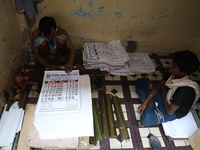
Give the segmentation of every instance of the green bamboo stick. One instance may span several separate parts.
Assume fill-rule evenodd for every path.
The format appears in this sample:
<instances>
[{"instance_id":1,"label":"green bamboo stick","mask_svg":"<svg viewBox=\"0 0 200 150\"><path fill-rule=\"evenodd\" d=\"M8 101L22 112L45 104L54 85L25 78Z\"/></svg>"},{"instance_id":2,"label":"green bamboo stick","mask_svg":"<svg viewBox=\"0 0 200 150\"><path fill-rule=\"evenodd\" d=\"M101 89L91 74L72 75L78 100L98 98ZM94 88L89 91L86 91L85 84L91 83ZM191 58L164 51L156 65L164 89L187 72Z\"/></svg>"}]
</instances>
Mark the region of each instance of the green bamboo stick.
<instances>
[{"instance_id":1,"label":"green bamboo stick","mask_svg":"<svg viewBox=\"0 0 200 150\"><path fill-rule=\"evenodd\" d=\"M115 138L117 135L115 126L114 122L114 118L112 109L112 105L111 98L110 99L111 95L110 94L106 94L106 106L108 122L109 130L109 135L111 138Z\"/></svg>"},{"instance_id":2,"label":"green bamboo stick","mask_svg":"<svg viewBox=\"0 0 200 150\"><path fill-rule=\"evenodd\" d=\"M102 129L101 124L99 118L100 120L99 113L96 101L97 100L93 99L92 100L93 104L92 102L93 111L94 125L94 130L95 144L97 140L98 141L101 141L103 139L102 134Z\"/></svg>"},{"instance_id":3,"label":"green bamboo stick","mask_svg":"<svg viewBox=\"0 0 200 150\"><path fill-rule=\"evenodd\" d=\"M103 126L102 124L103 128L102 126L103 130L103 135L109 135L108 121L107 118L106 104L105 99L102 99L101 107L102 111L102 122Z\"/></svg>"},{"instance_id":4,"label":"green bamboo stick","mask_svg":"<svg viewBox=\"0 0 200 150\"><path fill-rule=\"evenodd\" d=\"M120 101L118 97L117 96L113 96L114 107L116 115L118 125L121 139L124 140L128 140L129 138L128 132L126 126L125 121L122 110L120 103Z\"/></svg>"}]
</instances>

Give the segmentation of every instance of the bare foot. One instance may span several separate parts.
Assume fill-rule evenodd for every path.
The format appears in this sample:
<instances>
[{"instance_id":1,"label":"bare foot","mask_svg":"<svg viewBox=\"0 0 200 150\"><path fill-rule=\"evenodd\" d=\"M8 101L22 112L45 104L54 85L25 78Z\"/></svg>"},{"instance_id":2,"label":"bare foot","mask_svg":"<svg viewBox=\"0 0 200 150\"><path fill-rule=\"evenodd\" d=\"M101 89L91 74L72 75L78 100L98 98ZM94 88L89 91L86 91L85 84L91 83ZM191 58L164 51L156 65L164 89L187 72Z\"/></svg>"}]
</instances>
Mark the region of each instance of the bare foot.
<instances>
[{"instance_id":1,"label":"bare foot","mask_svg":"<svg viewBox=\"0 0 200 150\"><path fill-rule=\"evenodd\" d=\"M140 122L142 121L138 121L139 128L140 127L146 127Z\"/></svg>"}]
</instances>

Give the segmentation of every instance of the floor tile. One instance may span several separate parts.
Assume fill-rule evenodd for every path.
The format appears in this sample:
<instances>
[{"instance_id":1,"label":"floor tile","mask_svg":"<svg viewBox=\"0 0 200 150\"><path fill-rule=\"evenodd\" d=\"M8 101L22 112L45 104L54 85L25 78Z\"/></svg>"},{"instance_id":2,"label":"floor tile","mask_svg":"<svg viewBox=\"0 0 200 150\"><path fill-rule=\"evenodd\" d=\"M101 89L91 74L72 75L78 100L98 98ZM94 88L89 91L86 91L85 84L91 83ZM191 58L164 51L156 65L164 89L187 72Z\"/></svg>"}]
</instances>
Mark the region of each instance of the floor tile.
<instances>
[{"instance_id":1,"label":"floor tile","mask_svg":"<svg viewBox=\"0 0 200 150\"><path fill-rule=\"evenodd\" d=\"M184 140L173 140L175 145L175 146L179 147L180 146L186 146L186 144Z\"/></svg>"},{"instance_id":2,"label":"floor tile","mask_svg":"<svg viewBox=\"0 0 200 150\"><path fill-rule=\"evenodd\" d=\"M132 137L130 130L130 128L127 128L128 133L130 138Z\"/></svg>"},{"instance_id":3,"label":"floor tile","mask_svg":"<svg viewBox=\"0 0 200 150\"><path fill-rule=\"evenodd\" d=\"M115 76L111 79L113 79L113 81L120 81L121 80L120 76Z\"/></svg>"},{"instance_id":4,"label":"floor tile","mask_svg":"<svg viewBox=\"0 0 200 150\"><path fill-rule=\"evenodd\" d=\"M157 137L160 142L162 147L166 147L166 146L162 137L160 136Z\"/></svg>"},{"instance_id":5,"label":"floor tile","mask_svg":"<svg viewBox=\"0 0 200 150\"><path fill-rule=\"evenodd\" d=\"M163 67L169 67L169 64L172 63L172 59L160 59L161 63L162 63Z\"/></svg>"},{"instance_id":6,"label":"floor tile","mask_svg":"<svg viewBox=\"0 0 200 150\"><path fill-rule=\"evenodd\" d=\"M142 116L137 112L139 111L135 111L135 114L136 120L140 120L140 116Z\"/></svg>"},{"instance_id":7,"label":"floor tile","mask_svg":"<svg viewBox=\"0 0 200 150\"><path fill-rule=\"evenodd\" d=\"M97 145L90 144L89 149L95 150L100 149L100 144L98 140Z\"/></svg>"},{"instance_id":8,"label":"floor tile","mask_svg":"<svg viewBox=\"0 0 200 150\"><path fill-rule=\"evenodd\" d=\"M188 145L189 145L191 144L187 141L189 140L184 140L184 141L188 147Z\"/></svg>"},{"instance_id":9,"label":"floor tile","mask_svg":"<svg viewBox=\"0 0 200 150\"><path fill-rule=\"evenodd\" d=\"M123 114L125 121L128 121L127 113L125 112L123 112Z\"/></svg>"},{"instance_id":10,"label":"floor tile","mask_svg":"<svg viewBox=\"0 0 200 150\"><path fill-rule=\"evenodd\" d=\"M149 128L145 127L146 128L139 128L140 136L143 138L148 136L150 132L149 133Z\"/></svg>"},{"instance_id":11,"label":"floor tile","mask_svg":"<svg viewBox=\"0 0 200 150\"><path fill-rule=\"evenodd\" d=\"M157 65L154 59L151 59L151 60L153 63L156 68L157 66Z\"/></svg>"},{"instance_id":12,"label":"floor tile","mask_svg":"<svg viewBox=\"0 0 200 150\"><path fill-rule=\"evenodd\" d=\"M37 84L33 85L32 84L31 90L37 90L38 86Z\"/></svg>"},{"instance_id":13,"label":"floor tile","mask_svg":"<svg viewBox=\"0 0 200 150\"><path fill-rule=\"evenodd\" d=\"M116 139L110 139L110 147L111 149L120 148L121 150L122 146L121 143Z\"/></svg>"},{"instance_id":14,"label":"floor tile","mask_svg":"<svg viewBox=\"0 0 200 150\"><path fill-rule=\"evenodd\" d=\"M134 77L130 75L128 75L127 78L129 81L134 80L136 80L135 77Z\"/></svg>"},{"instance_id":15,"label":"floor tile","mask_svg":"<svg viewBox=\"0 0 200 150\"><path fill-rule=\"evenodd\" d=\"M161 136L161 135L160 131L158 127L149 127L150 134L151 133L155 136L159 136L157 137Z\"/></svg>"},{"instance_id":16,"label":"floor tile","mask_svg":"<svg viewBox=\"0 0 200 150\"><path fill-rule=\"evenodd\" d=\"M128 148L134 148L132 140L130 139L131 140L123 141L122 142L122 147L123 149Z\"/></svg>"},{"instance_id":17,"label":"floor tile","mask_svg":"<svg viewBox=\"0 0 200 150\"><path fill-rule=\"evenodd\" d=\"M28 97L39 97L39 92L38 94L35 90L31 90L29 93Z\"/></svg>"},{"instance_id":18,"label":"floor tile","mask_svg":"<svg viewBox=\"0 0 200 150\"><path fill-rule=\"evenodd\" d=\"M110 81L112 81L112 77L110 75L106 75L105 78L105 80Z\"/></svg>"},{"instance_id":19,"label":"floor tile","mask_svg":"<svg viewBox=\"0 0 200 150\"><path fill-rule=\"evenodd\" d=\"M119 92L123 92L122 87L122 85L114 85L113 88L114 89L118 91Z\"/></svg>"},{"instance_id":20,"label":"floor tile","mask_svg":"<svg viewBox=\"0 0 200 150\"><path fill-rule=\"evenodd\" d=\"M137 80L138 78L142 78L141 74L137 73L134 73L136 74L129 76L131 75L127 76L127 78L130 82L131 81Z\"/></svg>"},{"instance_id":21,"label":"floor tile","mask_svg":"<svg viewBox=\"0 0 200 150\"><path fill-rule=\"evenodd\" d=\"M131 98L139 98L138 94L135 92L130 92L131 96Z\"/></svg>"},{"instance_id":22,"label":"floor tile","mask_svg":"<svg viewBox=\"0 0 200 150\"><path fill-rule=\"evenodd\" d=\"M121 77L120 76L116 76L106 75L105 78L106 81L120 81L121 79Z\"/></svg>"},{"instance_id":23,"label":"floor tile","mask_svg":"<svg viewBox=\"0 0 200 150\"><path fill-rule=\"evenodd\" d=\"M98 91L92 91L92 98L98 98Z\"/></svg>"},{"instance_id":24,"label":"floor tile","mask_svg":"<svg viewBox=\"0 0 200 150\"><path fill-rule=\"evenodd\" d=\"M113 90L113 85L106 85L105 87L107 92L109 92Z\"/></svg>"},{"instance_id":25,"label":"floor tile","mask_svg":"<svg viewBox=\"0 0 200 150\"><path fill-rule=\"evenodd\" d=\"M147 138L141 138L142 142L143 148L150 148L150 146L149 139Z\"/></svg>"},{"instance_id":26,"label":"floor tile","mask_svg":"<svg viewBox=\"0 0 200 150\"><path fill-rule=\"evenodd\" d=\"M126 112L126 105L125 104L121 104L122 112Z\"/></svg>"},{"instance_id":27,"label":"floor tile","mask_svg":"<svg viewBox=\"0 0 200 150\"><path fill-rule=\"evenodd\" d=\"M135 92L136 90L135 85L129 85L129 89L130 91Z\"/></svg>"},{"instance_id":28,"label":"floor tile","mask_svg":"<svg viewBox=\"0 0 200 150\"><path fill-rule=\"evenodd\" d=\"M120 98L124 98L124 96L123 92L116 92L118 93L114 94Z\"/></svg>"},{"instance_id":29,"label":"floor tile","mask_svg":"<svg viewBox=\"0 0 200 150\"><path fill-rule=\"evenodd\" d=\"M134 111L138 111L138 107L142 104L133 104L134 110Z\"/></svg>"}]
</instances>

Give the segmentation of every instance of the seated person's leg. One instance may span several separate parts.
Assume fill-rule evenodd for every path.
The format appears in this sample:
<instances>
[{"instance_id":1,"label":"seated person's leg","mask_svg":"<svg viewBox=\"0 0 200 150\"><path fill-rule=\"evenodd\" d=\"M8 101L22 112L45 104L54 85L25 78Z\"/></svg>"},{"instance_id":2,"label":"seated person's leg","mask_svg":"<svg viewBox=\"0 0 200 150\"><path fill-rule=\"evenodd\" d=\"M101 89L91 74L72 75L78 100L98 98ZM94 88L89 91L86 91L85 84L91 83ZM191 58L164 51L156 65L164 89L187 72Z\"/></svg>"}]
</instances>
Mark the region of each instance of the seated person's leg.
<instances>
[{"instance_id":1,"label":"seated person's leg","mask_svg":"<svg viewBox=\"0 0 200 150\"><path fill-rule=\"evenodd\" d=\"M45 37L43 36L41 36L37 38L34 42L35 46L38 47L39 51L39 55L46 61L48 62L50 57L49 56L49 49L48 44Z\"/></svg>"},{"instance_id":2,"label":"seated person's leg","mask_svg":"<svg viewBox=\"0 0 200 150\"><path fill-rule=\"evenodd\" d=\"M69 57L69 53L70 53L67 47L65 37L64 35L61 35L57 37L56 40L57 44L58 56L59 62L60 62L63 63L61 62L66 63L68 61Z\"/></svg>"},{"instance_id":3,"label":"seated person's leg","mask_svg":"<svg viewBox=\"0 0 200 150\"><path fill-rule=\"evenodd\" d=\"M145 100L149 93L151 89L151 84L153 84L148 81L144 79L138 78L140 79L137 79L135 83L136 91L141 101Z\"/></svg>"},{"instance_id":4,"label":"seated person's leg","mask_svg":"<svg viewBox=\"0 0 200 150\"><path fill-rule=\"evenodd\" d=\"M150 126L160 124L160 120L158 118L158 114L160 117L160 113L157 109L156 110L154 106L148 104L146 108L140 117L141 124L145 126Z\"/></svg>"},{"instance_id":5,"label":"seated person's leg","mask_svg":"<svg viewBox=\"0 0 200 150\"><path fill-rule=\"evenodd\" d=\"M47 62L51 61L50 60L49 49L47 42L48 41L43 41L40 46L38 46L40 56L44 58L43 59Z\"/></svg>"},{"instance_id":6,"label":"seated person's leg","mask_svg":"<svg viewBox=\"0 0 200 150\"><path fill-rule=\"evenodd\" d=\"M149 126L161 124L168 121L172 121L172 120L176 119L176 115L175 113L171 115L168 115L165 111L164 106L162 100L162 95L160 91L147 105L147 106L144 111L140 118L141 120L141 124L145 126ZM158 101L158 107L155 107L155 102L156 101L157 103ZM155 101L153 100L155 99Z\"/></svg>"}]
</instances>

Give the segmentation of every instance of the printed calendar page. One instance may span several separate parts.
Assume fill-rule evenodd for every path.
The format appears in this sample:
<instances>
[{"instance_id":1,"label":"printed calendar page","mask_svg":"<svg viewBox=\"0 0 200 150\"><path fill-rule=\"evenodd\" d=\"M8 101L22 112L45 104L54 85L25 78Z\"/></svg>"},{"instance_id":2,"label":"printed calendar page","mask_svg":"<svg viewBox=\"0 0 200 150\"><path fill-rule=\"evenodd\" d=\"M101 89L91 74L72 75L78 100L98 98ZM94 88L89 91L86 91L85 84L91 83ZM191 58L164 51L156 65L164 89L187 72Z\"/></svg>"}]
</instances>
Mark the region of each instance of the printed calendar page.
<instances>
[{"instance_id":1,"label":"printed calendar page","mask_svg":"<svg viewBox=\"0 0 200 150\"><path fill-rule=\"evenodd\" d=\"M39 97L36 110L35 115L50 114L55 114L76 113L79 111L80 105L79 84L79 70L74 70L70 73L65 73L65 71L45 71L42 87Z\"/></svg>"}]
</instances>

